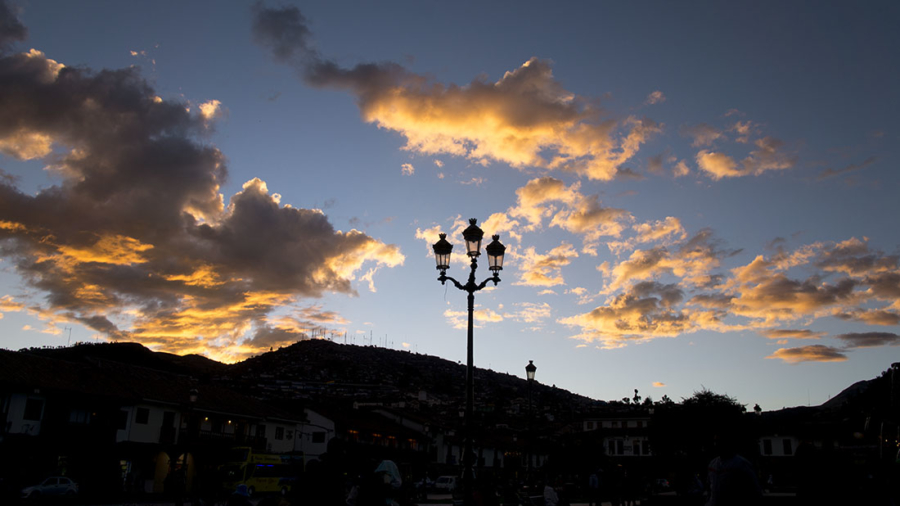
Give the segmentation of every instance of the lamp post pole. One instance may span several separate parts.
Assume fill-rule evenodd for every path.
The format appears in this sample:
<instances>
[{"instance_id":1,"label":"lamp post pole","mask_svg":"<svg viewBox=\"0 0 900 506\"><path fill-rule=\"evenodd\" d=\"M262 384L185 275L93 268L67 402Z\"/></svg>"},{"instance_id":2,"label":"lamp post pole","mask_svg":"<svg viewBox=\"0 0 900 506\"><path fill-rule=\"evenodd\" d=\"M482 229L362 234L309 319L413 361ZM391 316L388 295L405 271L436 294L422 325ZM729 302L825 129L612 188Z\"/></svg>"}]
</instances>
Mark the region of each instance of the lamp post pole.
<instances>
[{"instance_id":1,"label":"lamp post pole","mask_svg":"<svg viewBox=\"0 0 900 506\"><path fill-rule=\"evenodd\" d=\"M484 288L491 281L495 286L500 282L499 273L502 268L505 247L499 241L499 235L492 236L493 241L485 248L489 261L489 268L493 273L492 277L476 284L475 275L477 267L477 258L480 254L481 243L484 233L476 224L477 219L469 219L470 226L463 231L467 252L470 259L470 273L466 283L462 284L446 274L453 245L446 241L446 234L440 233L438 242L433 245L437 265L440 275L438 279L443 286L448 280L457 288L468 293L467 300L468 318L467 341L467 363L465 388L466 398L464 424L464 440L462 460L463 464L463 498L465 506L472 506L473 502L472 492L474 478L473 473L472 424L474 400L473 330L474 316L474 293Z\"/></svg>"},{"instance_id":2,"label":"lamp post pole","mask_svg":"<svg viewBox=\"0 0 900 506\"><path fill-rule=\"evenodd\" d=\"M532 444L532 426L533 418L532 391L534 379L537 367L534 365L532 360L529 360L529 363L526 367L526 372L528 384L529 399L528 422L528 437L526 442L528 446L526 454L527 458L526 469L526 480L530 482L531 476Z\"/></svg>"}]
</instances>

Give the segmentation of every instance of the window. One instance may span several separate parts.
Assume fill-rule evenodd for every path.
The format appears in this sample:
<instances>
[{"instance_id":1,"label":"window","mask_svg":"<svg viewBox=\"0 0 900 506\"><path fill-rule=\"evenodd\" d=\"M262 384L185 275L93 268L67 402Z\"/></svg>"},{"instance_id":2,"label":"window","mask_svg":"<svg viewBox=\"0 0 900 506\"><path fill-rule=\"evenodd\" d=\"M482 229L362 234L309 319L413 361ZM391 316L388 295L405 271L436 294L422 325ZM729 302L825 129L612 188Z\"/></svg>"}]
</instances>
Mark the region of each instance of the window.
<instances>
[{"instance_id":1,"label":"window","mask_svg":"<svg viewBox=\"0 0 900 506\"><path fill-rule=\"evenodd\" d=\"M792 443L791 439L786 438L784 439L783 440L783 449L784 455L792 455Z\"/></svg>"},{"instance_id":2,"label":"window","mask_svg":"<svg viewBox=\"0 0 900 506\"><path fill-rule=\"evenodd\" d=\"M40 399L27 398L23 418L22 419L32 421L40 421L42 416L44 401Z\"/></svg>"},{"instance_id":3,"label":"window","mask_svg":"<svg viewBox=\"0 0 900 506\"><path fill-rule=\"evenodd\" d=\"M617 440L616 443L616 454L620 455L624 454L624 441L622 440Z\"/></svg>"},{"instance_id":4,"label":"window","mask_svg":"<svg viewBox=\"0 0 900 506\"><path fill-rule=\"evenodd\" d=\"M71 409L69 416L69 422L72 424L86 424L90 423L91 415L87 410L79 409Z\"/></svg>"},{"instance_id":5,"label":"window","mask_svg":"<svg viewBox=\"0 0 900 506\"><path fill-rule=\"evenodd\" d=\"M766 455L771 455L772 453L772 442L770 439L767 439L763 440L763 454Z\"/></svg>"},{"instance_id":6,"label":"window","mask_svg":"<svg viewBox=\"0 0 900 506\"><path fill-rule=\"evenodd\" d=\"M326 433L327 432L321 431L316 431L312 433L312 443L325 443Z\"/></svg>"},{"instance_id":7,"label":"window","mask_svg":"<svg viewBox=\"0 0 900 506\"><path fill-rule=\"evenodd\" d=\"M608 443L608 454L611 455L615 455L615 442L611 440Z\"/></svg>"},{"instance_id":8,"label":"window","mask_svg":"<svg viewBox=\"0 0 900 506\"><path fill-rule=\"evenodd\" d=\"M138 424L143 424L145 425L149 423L149 408L136 408L135 423Z\"/></svg>"},{"instance_id":9,"label":"window","mask_svg":"<svg viewBox=\"0 0 900 506\"><path fill-rule=\"evenodd\" d=\"M278 440L283 440L284 438L284 428L282 427L276 427L275 432L275 439Z\"/></svg>"},{"instance_id":10,"label":"window","mask_svg":"<svg viewBox=\"0 0 900 506\"><path fill-rule=\"evenodd\" d=\"M264 424L260 424L256 426L256 432L255 430L256 437L260 438L264 438L265 436L266 431L266 427Z\"/></svg>"},{"instance_id":11,"label":"window","mask_svg":"<svg viewBox=\"0 0 900 506\"><path fill-rule=\"evenodd\" d=\"M641 450L641 443L638 439L633 441L632 450L633 448L632 453L634 455L640 455L641 453L640 448Z\"/></svg>"},{"instance_id":12,"label":"window","mask_svg":"<svg viewBox=\"0 0 900 506\"><path fill-rule=\"evenodd\" d=\"M614 428L618 428L619 426L619 422L617 421L613 421L611 424L612 427Z\"/></svg>"},{"instance_id":13,"label":"window","mask_svg":"<svg viewBox=\"0 0 900 506\"><path fill-rule=\"evenodd\" d=\"M643 421L637 421L636 423L636 427L638 428L642 428L643 426Z\"/></svg>"}]
</instances>

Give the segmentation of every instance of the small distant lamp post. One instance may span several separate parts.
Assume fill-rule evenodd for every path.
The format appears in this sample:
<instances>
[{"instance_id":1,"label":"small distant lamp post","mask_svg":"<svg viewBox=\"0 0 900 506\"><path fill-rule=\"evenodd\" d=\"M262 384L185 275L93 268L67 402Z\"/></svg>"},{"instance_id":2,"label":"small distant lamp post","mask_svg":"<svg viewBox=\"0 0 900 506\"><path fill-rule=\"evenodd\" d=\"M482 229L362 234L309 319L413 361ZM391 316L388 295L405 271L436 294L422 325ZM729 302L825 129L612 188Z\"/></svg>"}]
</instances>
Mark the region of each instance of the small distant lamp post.
<instances>
[{"instance_id":1,"label":"small distant lamp post","mask_svg":"<svg viewBox=\"0 0 900 506\"><path fill-rule=\"evenodd\" d=\"M196 388L192 388L189 392L189 400L187 422L187 429L185 437L184 470L185 487L187 487L187 482L189 479L189 471L188 458L190 450L191 434L191 425L193 418L193 412L199 396L199 392Z\"/></svg>"},{"instance_id":2,"label":"small distant lamp post","mask_svg":"<svg viewBox=\"0 0 900 506\"><path fill-rule=\"evenodd\" d=\"M439 234L439 241L433 245L437 268L440 272L439 280L443 285L449 280L457 288L468 293L468 307L467 358L466 379L466 400L464 424L464 445L462 458L464 467L463 482L464 506L473 505L473 468L472 433L471 428L474 397L473 334L474 293L484 288L488 282L493 282L495 286L500 282L499 273L502 267L506 247L499 242L499 235L494 235L491 242L485 249L488 256L488 266L493 275L479 284L475 282L475 274L477 267L477 259L481 252L481 243L485 232L476 225L477 219L469 219L469 225L462 234L466 244L466 253L471 259L470 265L471 269L467 282L463 285L453 278L446 275L453 246L446 239L446 233Z\"/></svg>"},{"instance_id":3,"label":"small distant lamp post","mask_svg":"<svg viewBox=\"0 0 900 506\"><path fill-rule=\"evenodd\" d=\"M529 360L529 364L525 367L528 383L529 401L528 424L528 450L526 453L527 460L526 467L526 478L530 479L531 471L531 464L532 456L531 451L532 441L532 420L533 416L532 397L532 392L535 375L537 367L534 365L532 360Z\"/></svg>"}]
</instances>

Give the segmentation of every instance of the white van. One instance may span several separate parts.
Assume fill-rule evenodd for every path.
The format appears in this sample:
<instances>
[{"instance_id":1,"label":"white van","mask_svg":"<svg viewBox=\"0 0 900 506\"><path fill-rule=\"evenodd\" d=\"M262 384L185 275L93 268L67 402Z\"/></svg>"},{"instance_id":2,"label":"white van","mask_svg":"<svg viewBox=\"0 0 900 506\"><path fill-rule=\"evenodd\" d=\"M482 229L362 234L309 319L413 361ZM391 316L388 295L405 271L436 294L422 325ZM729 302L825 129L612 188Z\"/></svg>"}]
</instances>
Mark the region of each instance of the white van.
<instances>
[{"instance_id":1,"label":"white van","mask_svg":"<svg viewBox=\"0 0 900 506\"><path fill-rule=\"evenodd\" d=\"M453 492L456 488L457 484L457 476L439 476L435 482L435 489L439 491Z\"/></svg>"}]
</instances>

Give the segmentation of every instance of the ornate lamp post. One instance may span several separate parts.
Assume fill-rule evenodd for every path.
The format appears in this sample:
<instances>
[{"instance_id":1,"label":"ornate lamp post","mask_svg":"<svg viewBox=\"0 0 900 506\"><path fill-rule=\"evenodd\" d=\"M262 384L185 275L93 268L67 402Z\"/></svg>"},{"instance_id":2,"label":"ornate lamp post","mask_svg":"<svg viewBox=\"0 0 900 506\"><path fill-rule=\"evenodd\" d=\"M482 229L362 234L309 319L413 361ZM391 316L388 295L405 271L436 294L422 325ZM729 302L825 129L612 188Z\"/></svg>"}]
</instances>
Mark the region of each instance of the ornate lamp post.
<instances>
[{"instance_id":1,"label":"ornate lamp post","mask_svg":"<svg viewBox=\"0 0 900 506\"><path fill-rule=\"evenodd\" d=\"M532 396L532 392L535 375L537 367L534 365L532 360L529 360L529 364L525 367L528 383L529 400L528 421L528 438L527 443L528 445L526 471L526 479L530 479L531 471L531 464L532 456L531 452L532 440L532 421L533 417Z\"/></svg>"},{"instance_id":2,"label":"ornate lamp post","mask_svg":"<svg viewBox=\"0 0 900 506\"><path fill-rule=\"evenodd\" d=\"M455 287L468 293L468 325L467 342L466 397L464 428L464 446L462 459L464 464L463 483L464 505L472 506L473 474L473 458L471 425L474 399L473 332L474 293L481 290L491 281L496 285L500 282L499 273L502 268L505 246L500 243L498 235L494 235L491 242L485 249L487 253L489 269L494 275L479 284L475 282L475 273L477 266L477 259L480 255L481 243L484 233L476 224L477 220L473 218L469 220L470 225L463 232L467 253L471 260L471 268L468 280L464 285L446 275L453 246L446 239L446 233L439 234L439 241L432 246L440 274L438 280L444 285L449 279Z\"/></svg>"}]
</instances>

